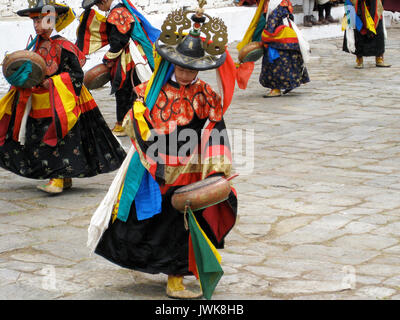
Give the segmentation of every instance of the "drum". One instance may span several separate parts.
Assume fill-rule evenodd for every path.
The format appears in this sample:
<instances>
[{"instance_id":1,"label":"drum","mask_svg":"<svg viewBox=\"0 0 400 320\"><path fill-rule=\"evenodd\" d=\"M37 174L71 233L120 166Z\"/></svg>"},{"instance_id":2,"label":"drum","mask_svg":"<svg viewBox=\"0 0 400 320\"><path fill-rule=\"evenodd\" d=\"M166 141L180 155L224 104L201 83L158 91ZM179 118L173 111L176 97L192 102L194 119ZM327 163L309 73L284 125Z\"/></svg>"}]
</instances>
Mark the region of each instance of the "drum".
<instances>
[{"instance_id":1,"label":"drum","mask_svg":"<svg viewBox=\"0 0 400 320\"><path fill-rule=\"evenodd\" d=\"M233 178L229 179L220 176L216 177L212 177L183 187L176 190L173 195L171 201L174 208L181 212L185 212L186 206L190 206L191 210L195 211L203 209L227 200L231 192L231 187L229 181Z\"/></svg>"},{"instance_id":2,"label":"drum","mask_svg":"<svg viewBox=\"0 0 400 320\"><path fill-rule=\"evenodd\" d=\"M46 64L43 58L38 54L34 52L26 50L20 50L6 56L3 62L3 69L2 67L3 74L10 83L21 88L31 88L38 85L42 83L45 77L46 73ZM31 62L32 70L25 81L21 85L18 80L18 84L13 83L15 81L15 73L21 71L20 69L24 66L26 62Z\"/></svg>"},{"instance_id":3,"label":"drum","mask_svg":"<svg viewBox=\"0 0 400 320\"><path fill-rule=\"evenodd\" d=\"M95 66L85 73L84 80L84 85L90 90L98 89L102 87L106 84L111 80L111 74L109 68L104 64L100 64L96 66Z\"/></svg>"},{"instance_id":4,"label":"drum","mask_svg":"<svg viewBox=\"0 0 400 320\"><path fill-rule=\"evenodd\" d=\"M264 52L264 48L262 42L251 42L242 48L239 53L239 60L241 63L250 62L254 62L258 60L263 57Z\"/></svg>"}]
</instances>

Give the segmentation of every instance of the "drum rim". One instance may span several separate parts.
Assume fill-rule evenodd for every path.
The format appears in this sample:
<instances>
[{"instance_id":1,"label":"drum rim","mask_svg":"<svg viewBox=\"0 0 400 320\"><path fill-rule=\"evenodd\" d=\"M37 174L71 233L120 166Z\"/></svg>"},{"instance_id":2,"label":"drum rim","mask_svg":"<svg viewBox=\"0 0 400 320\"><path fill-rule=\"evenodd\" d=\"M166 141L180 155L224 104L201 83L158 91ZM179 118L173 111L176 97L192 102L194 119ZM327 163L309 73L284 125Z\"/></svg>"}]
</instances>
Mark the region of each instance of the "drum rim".
<instances>
[{"instance_id":1,"label":"drum rim","mask_svg":"<svg viewBox=\"0 0 400 320\"><path fill-rule=\"evenodd\" d=\"M40 77L31 77L31 75L21 88L30 88L37 85L41 83L46 76L46 65L45 61L42 56L35 52L27 50L18 50L7 55L3 61L2 71L5 78L7 74L8 69L12 64L25 61L25 62L30 61L38 72L40 68L41 73ZM28 80L32 81L35 80L32 85L26 86ZM12 75L7 75L10 76Z\"/></svg>"},{"instance_id":2,"label":"drum rim","mask_svg":"<svg viewBox=\"0 0 400 320\"><path fill-rule=\"evenodd\" d=\"M98 89L102 87L111 80L112 76L110 70L105 64L101 63L91 68L91 69L85 72L84 78L84 82L85 86L91 90L93 90ZM90 84L92 84L94 80L98 79L98 77L104 77L106 76L107 77L107 81L102 81L103 84L100 86L94 86L94 87ZM102 70L102 72L98 72L98 70Z\"/></svg>"},{"instance_id":3,"label":"drum rim","mask_svg":"<svg viewBox=\"0 0 400 320\"><path fill-rule=\"evenodd\" d=\"M174 195L181 195L186 193L195 191L205 187L211 186L211 185L215 184L220 181L224 182L227 180L223 178L225 177L210 177L209 179L215 179L215 181L209 181L209 183L208 184L195 186L194 188L189 190L190 189L185 190L185 188L187 188L191 185L187 185L182 187L178 189L174 192ZM203 182L207 180L208 179L203 179L197 182Z\"/></svg>"},{"instance_id":4,"label":"drum rim","mask_svg":"<svg viewBox=\"0 0 400 320\"><path fill-rule=\"evenodd\" d=\"M198 208L193 208L190 203L188 205L192 211L196 212L197 211L203 210L208 208L219 204L228 200L229 199L229 195L223 199L220 200L214 203L208 204L205 206Z\"/></svg>"},{"instance_id":5,"label":"drum rim","mask_svg":"<svg viewBox=\"0 0 400 320\"><path fill-rule=\"evenodd\" d=\"M239 61L243 62L247 62L246 59L246 58L250 53L251 51L262 50L264 50L263 49L263 45L261 41L253 41L244 46L240 51L238 57L239 57ZM254 47L252 50L247 50L247 48L251 48ZM262 53L258 59L257 60L261 58L263 53L263 51L262 52ZM245 54L243 54L247 51L250 51Z\"/></svg>"},{"instance_id":6,"label":"drum rim","mask_svg":"<svg viewBox=\"0 0 400 320\"><path fill-rule=\"evenodd\" d=\"M38 59L38 61L34 61L41 65L42 69L46 69L46 65L45 61L42 56L35 52L27 50L19 50L12 53L8 54L7 55L3 61L3 70L11 63L14 61L9 62L10 59L15 55L19 55L32 56ZM21 59L25 57L21 56Z\"/></svg>"}]
</instances>

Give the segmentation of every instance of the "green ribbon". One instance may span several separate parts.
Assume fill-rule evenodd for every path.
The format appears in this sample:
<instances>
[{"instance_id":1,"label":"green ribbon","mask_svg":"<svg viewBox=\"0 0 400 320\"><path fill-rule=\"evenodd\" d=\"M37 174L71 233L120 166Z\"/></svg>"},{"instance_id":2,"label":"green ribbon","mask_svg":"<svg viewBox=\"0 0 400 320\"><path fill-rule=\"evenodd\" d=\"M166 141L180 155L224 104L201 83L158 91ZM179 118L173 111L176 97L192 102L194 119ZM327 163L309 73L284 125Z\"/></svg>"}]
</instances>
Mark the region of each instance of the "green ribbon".
<instances>
[{"instance_id":1,"label":"green ribbon","mask_svg":"<svg viewBox=\"0 0 400 320\"><path fill-rule=\"evenodd\" d=\"M32 64L30 61L26 61L20 68L9 77L6 77L6 79L10 84L14 86L19 87L23 86L29 77L32 72Z\"/></svg>"}]
</instances>

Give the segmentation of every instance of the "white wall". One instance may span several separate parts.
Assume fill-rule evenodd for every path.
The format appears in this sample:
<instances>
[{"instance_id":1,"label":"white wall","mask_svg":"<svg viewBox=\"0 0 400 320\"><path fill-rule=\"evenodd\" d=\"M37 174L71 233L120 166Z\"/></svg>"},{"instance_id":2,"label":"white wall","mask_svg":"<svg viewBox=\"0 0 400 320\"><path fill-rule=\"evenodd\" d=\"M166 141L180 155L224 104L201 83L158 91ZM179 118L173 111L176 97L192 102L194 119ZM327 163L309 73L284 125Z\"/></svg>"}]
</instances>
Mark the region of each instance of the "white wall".
<instances>
[{"instance_id":1,"label":"white wall","mask_svg":"<svg viewBox=\"0 0 400 320\"><path fill-rule=\"evenodd\" d=\"M132 0L132 3L139 9L148 14L155 13L165 13L180 7L185 6L189 6L190 8L194 8L198 5L196 0ZM0 17L10 17L16 14L15 12L23 8L28 8L28 0L0 0ZM226 6L233 6L233 0L208 0L208 3L205 8L218 8ZM60 3L68 4L70 6L75 10L79 12L81 7L82 0L59 0Z\"/></svg>"}]
</instances>

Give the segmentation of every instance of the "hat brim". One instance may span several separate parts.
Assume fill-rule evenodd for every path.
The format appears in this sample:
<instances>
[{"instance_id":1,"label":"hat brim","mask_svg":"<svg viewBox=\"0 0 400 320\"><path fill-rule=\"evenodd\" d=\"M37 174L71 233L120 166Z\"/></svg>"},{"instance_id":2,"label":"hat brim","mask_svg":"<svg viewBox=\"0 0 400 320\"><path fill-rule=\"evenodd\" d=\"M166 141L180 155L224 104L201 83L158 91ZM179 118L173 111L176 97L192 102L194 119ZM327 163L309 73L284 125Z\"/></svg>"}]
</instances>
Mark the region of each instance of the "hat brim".
<instances>
[{"instance_id":1,"label":"hat brim","mask_svg":"<svg viewBox=\"0 0 400 320\"><path fill-rule=\"evenodd\" d=\"M202 71L219 68L225 61L226 57L226 52L218 56L212 56L207 54L203 57L199 58L195 58L187 56L182 54L177 51L177 46L166 45L166 44L161 43L159 39L155 44L156 49L159 54L166 60L174 64L184 68L195 70Z\"/></svg>"},{"instance_id":2,"label":"hat brim","mask_svg":"<svg viewBox=\"0 0 400 320\"><path fill-rule=\"evenodd\" d=\"M39 7L27 9L17 11L17 15L21 16L22 17L29 17L30 14L35 13L41 13L44 7L42 6L43 7ZM53 6L55 10L58 15L64 14L68 12L70 8L66 6L52 5L50 6Z\"/></svg>"},{"instance_id":3,"label":"hat brim","mask_svg":"<svg viewBox=\"0 0 400 320\"><path fill-rule=\"evenodd\" d=\"M96 4L102 1L100 0L83 0L82 4L82 8L86 10L91 8L92 7Z\"/></svg>"}]
</instances>

